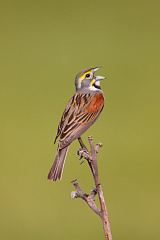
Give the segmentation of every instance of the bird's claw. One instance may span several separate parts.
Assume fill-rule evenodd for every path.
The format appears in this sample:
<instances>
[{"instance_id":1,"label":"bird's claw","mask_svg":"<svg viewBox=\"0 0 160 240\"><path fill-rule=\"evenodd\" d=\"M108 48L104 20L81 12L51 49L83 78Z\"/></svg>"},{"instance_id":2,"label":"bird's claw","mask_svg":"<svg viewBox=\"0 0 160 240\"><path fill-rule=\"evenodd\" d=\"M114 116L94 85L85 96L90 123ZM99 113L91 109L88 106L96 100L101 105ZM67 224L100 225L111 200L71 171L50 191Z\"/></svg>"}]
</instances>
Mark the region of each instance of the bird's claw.
<instances>
[{"instance_id":1,"label":"bird's claw","mask_svg":"<svg viewBox=\"0 0 160 240\"><path fill-rule=\"evenodd\" d=\"M78 151L78 155L80 156L79 160L81 161L80 164L84 163L85 159L87 158L84 156L89 154L87 149L85 148L80 148ZM83 159L83 160L82 161L82 159Z\"/></svg>"},{"instance_id":2,"label":"bird's claw","mask_svg":"<svg viewBox=\"0 0 160 240\"><path fill-rule=\"evenodd\" d=\"M83 159L84 160L80 159L81 163L80 161L80 165L84 163L86 161Z\"/></svg>"}]
</instances>

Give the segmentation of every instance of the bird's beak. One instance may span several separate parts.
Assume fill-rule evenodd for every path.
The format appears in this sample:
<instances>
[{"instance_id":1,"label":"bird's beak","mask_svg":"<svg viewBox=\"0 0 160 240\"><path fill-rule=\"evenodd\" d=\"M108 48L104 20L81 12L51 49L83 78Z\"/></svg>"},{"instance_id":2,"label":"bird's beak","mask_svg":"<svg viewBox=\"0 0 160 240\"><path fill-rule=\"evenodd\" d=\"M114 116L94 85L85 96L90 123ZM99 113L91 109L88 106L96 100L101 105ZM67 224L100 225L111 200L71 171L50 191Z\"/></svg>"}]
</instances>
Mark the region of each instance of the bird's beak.
<instances>
[{"instance_id":1,"label":"bird's beak","mask_svg":"<svg viewBox=\"0 0 160 240\"><path fill-rule=\"evenodd\" d=\"M101 76L95 76L95 81L100 81L104 79L106 78L102 76Z\"/></svg>"},{"instance_id":2,"label":"bird's beak","mask_svg":"<svg viewBox=\"0 0 160 240\"><path fill-rule=\"evenodd\" d=\"M102 76L95 76L95 82L100 81L106 78ZM93 68L93 71L94 73L100 69L102 67L97 67Z\"/></svg>"},{"instance_id":3,"label":"bird's beak","mask_svg":"<svg viewBox=\"0 0 160 240\"><path fill-rule=\"evenodd\" d=\"M101 68L99 67L94 67L93 70L93 72L95 72L99 70Z\"/></svg>"}]
</instances>

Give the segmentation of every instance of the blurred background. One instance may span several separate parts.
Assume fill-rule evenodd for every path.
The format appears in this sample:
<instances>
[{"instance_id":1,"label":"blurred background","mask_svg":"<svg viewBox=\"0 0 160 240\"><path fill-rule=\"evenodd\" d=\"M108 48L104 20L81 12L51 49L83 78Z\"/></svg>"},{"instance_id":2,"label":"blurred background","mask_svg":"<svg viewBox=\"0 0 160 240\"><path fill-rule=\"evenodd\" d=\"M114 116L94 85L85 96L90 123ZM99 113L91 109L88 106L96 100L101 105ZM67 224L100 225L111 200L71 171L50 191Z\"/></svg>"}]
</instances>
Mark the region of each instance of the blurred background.
<instances>
[{"instance_id":1,"label":"blurred background","mask_svg":"<svg viewBox=\"0 0 160 240\"><path fill-rule=\"evenodd\" d=\"M103 233L101 223L97 216L80 200L71 200L70 193L73 189L70 181L77 177L82 188L88 191L94 186L86 163L80 165L76 152L79 144L74 141L69 152L62 182L55 183L47 181L47 175L52 163L56 151L56 147L53 142L60 117L68 100L74 92L74 76L85 67L104 66L97 74L106 76L107 80L103 81L102 85L106 98L105 109L97 122L83 137L87 143L87 135L93 135L95 142L102 142L104 146L99 153L99 169L102 183L109 210L112 230L114 240L130 239L139 240L158 239L160 234L160 213L159 209L160 197L159 187L160 177L159 171L160 163L159 143L160 101L159 91L160 85L160 69L159 65L160 41L159 26L160 22L159 11L160 5L159 1L109 1L105 0L99 1L33 1L1 1L0 12L0 110L1 117L0 132L0 189L1 193L0 202L0 238L4 240L28 240L103 239Z\"/></svg>"}]
</instances>

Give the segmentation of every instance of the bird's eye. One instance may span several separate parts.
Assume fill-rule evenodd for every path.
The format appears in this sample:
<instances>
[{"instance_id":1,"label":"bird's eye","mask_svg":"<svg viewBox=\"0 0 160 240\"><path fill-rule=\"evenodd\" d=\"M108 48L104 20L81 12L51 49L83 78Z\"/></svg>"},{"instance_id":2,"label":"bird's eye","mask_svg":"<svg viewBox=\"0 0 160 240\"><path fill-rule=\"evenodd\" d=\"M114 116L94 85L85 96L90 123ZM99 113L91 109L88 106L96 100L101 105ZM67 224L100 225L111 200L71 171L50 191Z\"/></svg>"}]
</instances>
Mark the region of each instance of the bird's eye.
<instances>
[{"instance_id":1,"label":"bird's eye","mask_svg":"<svg viewBox=\"0 0 160 240\"><path fill-rule=\"evenodd\" d=\"M85 77L88 78L90 77L90 74L86 74Z\"/></svg>"}]
</instances>

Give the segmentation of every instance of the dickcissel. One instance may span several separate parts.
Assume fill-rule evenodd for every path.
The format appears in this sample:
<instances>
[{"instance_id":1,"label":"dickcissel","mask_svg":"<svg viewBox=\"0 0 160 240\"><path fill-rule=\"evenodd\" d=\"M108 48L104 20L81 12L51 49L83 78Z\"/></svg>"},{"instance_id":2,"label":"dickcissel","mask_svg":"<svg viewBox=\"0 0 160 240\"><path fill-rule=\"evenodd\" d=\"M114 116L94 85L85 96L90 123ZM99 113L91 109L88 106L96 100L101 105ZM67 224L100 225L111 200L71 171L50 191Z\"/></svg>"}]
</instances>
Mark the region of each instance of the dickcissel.
<instances>
[{"instance_id":1,"label":"dickcissel","mask_svg":"<svg viewBox=\"0 0 160 240\"><path fill-rule=\"evenodd\" d=\"M76 139L80 140L81 135L94 123L100 114L104 106L104 96L100 86L100 81L106 77L99 76L95 76L95 72L100 69L97 67L93 68L88 68L83 70L76 75L75 81L75 85L76 91L69 101L64 111L59 124L57 131L56 137L54 142L54 144L59 137L57 153L53 164L48 175L48 179L55 181L58 179L60 180L62 176L65 160L70 144Z\"/></svg>"}]
</instances>

